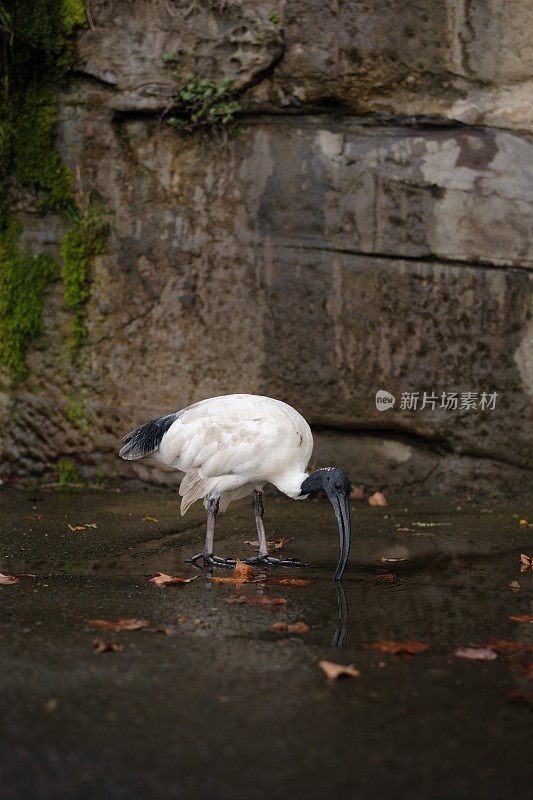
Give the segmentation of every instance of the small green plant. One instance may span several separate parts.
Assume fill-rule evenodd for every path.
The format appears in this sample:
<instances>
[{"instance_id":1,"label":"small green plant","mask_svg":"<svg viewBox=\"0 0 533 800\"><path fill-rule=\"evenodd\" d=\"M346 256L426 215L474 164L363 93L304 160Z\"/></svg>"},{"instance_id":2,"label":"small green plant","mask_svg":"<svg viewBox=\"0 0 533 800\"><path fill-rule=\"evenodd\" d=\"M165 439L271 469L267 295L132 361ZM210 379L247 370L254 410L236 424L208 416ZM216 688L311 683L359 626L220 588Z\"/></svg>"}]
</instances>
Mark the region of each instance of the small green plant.
<instances>
[{"instance_id":1,"label":"small green plant","mask_svg":"<svg viewBox=\"0 0 533 800\"><path fill-rule=\"evenodd\" d=\"M280 21L279 15L277 11L273 10L271 10L268 15L268 20L273 24L278 25Z\"/></svg>"},{"instance_id":2,"label":"small green plant","mask_svg":"<svg viewBox=\"0 0 533 800\"><path fill-rule=\"evenodd\" d=\"M167 119L167 123L176 129L190 133L202 129L220 133L225 132L232 135L237 135L234 127L235 117L241 112L241 105L234 99L237 92L230 79L225 78L218 84L210 77L199 80L190 72L185 79L185 84L177 89L177 96L170 110L171 115Z\"/></svg>"},{"instance_id":3,"label":"small green plant","mask_svg":"<svg viewBox=\"0 0 533 800\"><path fill-rule=\"evenodd\" d=\"M164 63L177 63L178 61L178 57L173 53L165 53L162 55L162 59Z\"/></svg>"},{"instance_id":4,"label":"small green plant","mask_svg":"<svg viewBox=\"0 0 533 800\"><path fill-rule=\"evenodd\" d=\"M77 467L71 459L67 458L60 458L57 463L58 482L68 484L80 484L84 483L83 478Z\"/></svg>"}]
</instances>

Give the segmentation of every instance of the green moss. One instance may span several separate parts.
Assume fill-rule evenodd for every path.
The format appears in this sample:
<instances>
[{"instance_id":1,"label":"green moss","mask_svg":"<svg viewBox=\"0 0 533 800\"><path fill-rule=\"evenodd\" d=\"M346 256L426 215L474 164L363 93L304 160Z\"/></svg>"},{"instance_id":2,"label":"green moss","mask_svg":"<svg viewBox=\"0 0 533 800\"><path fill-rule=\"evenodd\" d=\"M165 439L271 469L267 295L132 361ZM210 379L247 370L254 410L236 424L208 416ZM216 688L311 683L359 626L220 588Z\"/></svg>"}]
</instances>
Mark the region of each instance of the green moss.
<instances>
[{"instance_id":1,"label":"green moss","mask_svg":"<svg viewBox=\"0 0 533 800\"><path fill-rule=\"evenodd\" d=\"M0 0L0 54L3 70L3 77L0 87L0 128L5 132L1 146L3 173L1 177L4 183L10 174L23 184L34 186L46 193L42 208L62 209L71 207L74 203L72 174L63 163L55 149L56 99L51 85L63 81L76 60L76 29L86 24L84 0L32 0L28 3L17 0ZM8 204L8 199L4 191L0 202L5 213Z\"/></svg>"},{"instance_id":2,"label":"green moss","mask_svg":"<svg viewBox=\"0 0 533 800\"><path fill-rule=\"evenodd\" d=\"M27 89L17 113L17 134L13 141L13 175L20 183L32 186L45 192L45 196L41 204L41 209L71 209L75 206L72 174L55 150L55 137L57 102L51 87L32 86Z\"/></svg>"},{"instance_id":3,"label":"green moss","mask_svg":"<svg viewBox=\"0 0 533 800\"><path fill-rule=\"evenodd\" d=\"M83 405L72 395L68 395L66 403L66 412L68 420L75 426L78 427L84 418L84 412Z\"/></svg>"},{"instance_id":4,"label":"green moss","mask_svg":"<svg viewBox=\"0 0 533 800\"><path fill-rule=\"evenodd\" d=\"M77 467L71 459L67 458L60 458L57 463L58 482L63 483L82 484L84 481L82 476Z\"/></svg>"},{"instance_id":5,"label":"green moss","mask_svg":"<svg viewBox=\"0 0 533 800\"><path fill-rule=\"evenodd\" d=\"M0 0L0 55L3 73L0 85L0 310L4 310L0 324L0 358L9 368L14 378L27 376L25 356L29 341L42 333L41 314L46 288L57 276L57 264L49 254L20 257L16 243L21 230L10 208L10 186L14 181L41 191L41 211L65 211L74 221L74 227L65 236L62 249L65 305L74 311L70 349L76 351L87 333L84 318L84 307L89 295L88 279L92 256L105 250L108 228L90 208L81 217L75 203L73 176L55 149L57 102L53 87L62 84L75 63L77 53L76 30L87 24L84 0Z\"/></svg>"},{"instance_id":6,"label":"green moss","mask_svg":"<svg viewBox=\"0 0 533 800\"><path fill-rule=\"evenodd\" d=\"M31 340L43 335L42 313L46 292L58 276L58 268L56 260L49 254L34 255L28 254L21 257L18 250L17 242L21 226L12 214L6 221L4 230L0 240L0 358L15 379L27 377L26 351Z\"/></svg>"},{"instance_id":7,"label":"green moss","mask_svg":"<svg viewBox=\"0 0 533 800\"><path fill-rule=\"evenodd\" d=\"M89 297L89 277L92 258L96 255L102 254L106 250L110 224L108 212L97 212L93 210L82 217L78 218L73 228L65 234L61 251L62 269L62 276L64 287L64 300L67 307L75 312L72 320L70 350L72 354L76 353L87 334L84 316L84 307Z\"/></svg>"}]
</instances>

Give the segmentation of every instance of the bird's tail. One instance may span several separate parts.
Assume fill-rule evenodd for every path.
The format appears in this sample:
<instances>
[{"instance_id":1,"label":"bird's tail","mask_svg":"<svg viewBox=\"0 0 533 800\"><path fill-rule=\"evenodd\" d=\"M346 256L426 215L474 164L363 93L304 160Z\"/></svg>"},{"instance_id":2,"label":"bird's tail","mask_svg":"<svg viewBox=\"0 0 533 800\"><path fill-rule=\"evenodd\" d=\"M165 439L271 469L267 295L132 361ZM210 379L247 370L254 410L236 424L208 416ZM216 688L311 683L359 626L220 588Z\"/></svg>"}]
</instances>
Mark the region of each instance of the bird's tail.
<instances>
[{"instance_id":1,"label":"bird's tail","mask_svg":"<svg viewBox=\"0 0 533 800\"><path fill-rule=\"evenodd\" d=\"M123 459L130 460L134 460L146 457L158 451L163 437L178 416L178 413L173 413L157 419L152 420L139 427L126 435L123 439L124 446L120 450L119 454Z\"/></svg>"}]
</instances>

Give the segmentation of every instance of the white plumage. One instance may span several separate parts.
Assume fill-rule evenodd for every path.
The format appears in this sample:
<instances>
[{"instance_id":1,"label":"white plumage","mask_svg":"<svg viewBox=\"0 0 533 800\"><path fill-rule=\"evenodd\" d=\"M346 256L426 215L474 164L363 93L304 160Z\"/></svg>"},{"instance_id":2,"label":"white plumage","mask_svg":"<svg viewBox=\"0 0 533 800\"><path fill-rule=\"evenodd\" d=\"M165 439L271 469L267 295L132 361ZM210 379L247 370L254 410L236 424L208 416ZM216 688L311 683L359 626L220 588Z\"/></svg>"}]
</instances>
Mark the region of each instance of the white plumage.
<instances>
[{"instance_id":1,"label":"white plumage","mask_svg":"<svg viewBox=\"0 0 533 800\"><path fill-rule=\"evenodd\" d=\"M262 490L265 483L271 483L292 499L303 499L311 493L324 490L332 502L339 524L341 552L335 577L340 577L348 555L350 532L348 500L350 488L348 478L342 470L326 468L309 475L306 470L313 448L313 440L310 428L306 421L294 408L283 402L269 397L244 394L233 394L204 400L172 414L150 421L125 436L120 455L129 460L148 458L185 473L180 488L182 515L196 501L203 498L208 514L205 550L193 559L203 557L206 562L228 565L234 561L213 556L214 523L217 512L226 510L230 502L252 494L260 547L258 559L266 563L298 563L293 560L280 561L269 556L263 522Z\"/></svg>"},{"instance_id":2,"label":"white plumage","mask_svg":"<svg viewBox=\"0 0 533 800\"><path fill-rule=\"evenodd\" d=\"M161 439L158 449L148 455L151 459L186 473L180 487L182 515L197 499L204 498L206 502L213 497L219 497L219 511L225 511L231 501L239 499L270 482L293 499L299 495L302 482L307 477L306 468L312 453L313 439L309 426L303 417L291 406L273 398L243 394L235 394L206 399L177 412L176 417ZM139 456L120 451L125 459Z\"/></svg>"}]
</instances>

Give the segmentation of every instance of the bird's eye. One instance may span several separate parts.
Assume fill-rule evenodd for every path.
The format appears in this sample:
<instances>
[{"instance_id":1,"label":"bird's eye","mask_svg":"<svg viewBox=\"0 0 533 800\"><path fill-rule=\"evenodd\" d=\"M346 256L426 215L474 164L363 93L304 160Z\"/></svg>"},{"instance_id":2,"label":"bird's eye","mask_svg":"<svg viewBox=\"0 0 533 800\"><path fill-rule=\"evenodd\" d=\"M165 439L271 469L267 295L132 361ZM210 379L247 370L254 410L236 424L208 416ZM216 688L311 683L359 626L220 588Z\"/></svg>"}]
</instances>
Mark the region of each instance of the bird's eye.
<instances>
[{"instance_id":1,"label":"bird's eye","mask_svg":"<svg viewBox=\"0 0 533 800\"><path fill-rule=\"evenodd\" d=\"M336 489L340 489L341 487L339 483L336 483L335 486Z\"/></svg>"}]
</instances>

